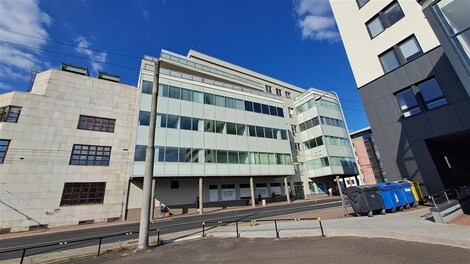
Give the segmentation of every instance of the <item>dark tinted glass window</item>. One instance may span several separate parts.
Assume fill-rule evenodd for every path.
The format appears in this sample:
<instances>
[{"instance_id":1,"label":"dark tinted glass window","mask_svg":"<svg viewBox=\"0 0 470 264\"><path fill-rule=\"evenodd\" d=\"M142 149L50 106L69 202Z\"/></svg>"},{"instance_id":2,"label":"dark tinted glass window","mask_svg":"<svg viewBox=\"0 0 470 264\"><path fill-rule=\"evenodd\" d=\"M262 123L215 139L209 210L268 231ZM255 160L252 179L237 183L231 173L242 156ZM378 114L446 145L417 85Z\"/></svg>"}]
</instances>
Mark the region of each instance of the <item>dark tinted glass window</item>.
<instances>
[{"instance_id":1,"label":"dark tinted glass window","mask_svg":"<svg viewBox=\"0 0 470 264\"><path fill-rule=\"evenodd\" d=\"M192 91L187 89L181 89L181 99L187 101L192 101Z\"/></svg>"},{"instance_id":2,"label":"dark tinted glass window","mask_svg":"<svg viewBox=\"0 0 470 264\"><path fill-rule=\"evenodd\" d=\"M284 117L284 113L282 108L278 107L277 108L277 113L279 117Z\"/></svg>"},{"instance_id":3,"label":"dark tinted glass window","mask_svg":"<svg viewBox=\"0 0 470 264\"><path fill-rule=\"evenodd\" d=\"M181 99L181 89L177 87L170 86L169 89L169 97L172 98L177 99Z\"/></svg>"},{"instance_id":4,"label":"dark tinted glass window","mask_svg":"<svg viewBox=\"0 0 470 264\"><path fill-rule=\"evenodd\" d=\"M180 128L184 130L191 130L191 117L182 117L184 116L180 117Z\"/></svg>"},{"instance_id":5,"label":"dark tinted glass window","mask_svg":"<svg viewBox=\"0 0 470 264\"><path fill-rule=\"evenodd\" d=\"M139 125L145 126L149 126L150 118L150 112L144 111L139 111Z\"/></svg>"},{"instance_id":6,"label":"dark tinted glass window","mask_svg":"<svg viewBox=\"0 0 470 264\"><path fill-rule=\"evenodd\" d=\"M262 113L265 114L269 114L269 106L264 104L262 104Z\"/></svg>"},{"instance_id":7,"label":"dark tinted glass window","mask_svg":"<svg viewBox=\"0 0 470 264\"><path fill-rule=\"evenodd\" d=\"M146 155L146 150L147 146L145 145L136 145L135 150L134 161L145 161Z\"/></svg>"},{"instance_id":8,"label":"dark tinted glass window","mask_svg":"<svg viewBox=\"0 0 470 264\"><path fill-rule=\"evenodd\" d=\"M250 101L244 101L245 106L245 110L248 111L252 112L253 110L253 103Z\"/></svg>"},{"instance_id":9,"label":"dark tinted glass window","mask_svg":"<svg viewBox=\"0 0 470 264\"><path fill-rule=\"evenodd\" d=\"M146 94L150 94L152 93L152 89L153 83L148 81L142 81L142 93Z\"/></svg>"},{"instance_id":10,"label":"dark tinted glass window","mask_svg":"<svg viewBox=\"0 0 470 264\"><path fill-rule=\"evenodd\" d=\"M214 96L213 94L205 93L204 94L204 104L215 105Z\"/></svg>"},{"instance_id":11,"label":"dark tinted glass window","mask_svg":"<svg viewBox=\"0 0 470 264\"><path fill-rule=\"evenodd\" d=\"M261 104L254 102L253 105L254 112L259 113L261 113Z\"/></svg>"},{"instance_id":12,"label":"dark tinted glass window","mask_svg":"<svg viewBox=\"0 0 470 264\"><path fill-rule=\"evenodd\" d=\"M269 106L270 114L270 115L277 116L277 108L273 106Z\"/></svg>"}]
</instances>

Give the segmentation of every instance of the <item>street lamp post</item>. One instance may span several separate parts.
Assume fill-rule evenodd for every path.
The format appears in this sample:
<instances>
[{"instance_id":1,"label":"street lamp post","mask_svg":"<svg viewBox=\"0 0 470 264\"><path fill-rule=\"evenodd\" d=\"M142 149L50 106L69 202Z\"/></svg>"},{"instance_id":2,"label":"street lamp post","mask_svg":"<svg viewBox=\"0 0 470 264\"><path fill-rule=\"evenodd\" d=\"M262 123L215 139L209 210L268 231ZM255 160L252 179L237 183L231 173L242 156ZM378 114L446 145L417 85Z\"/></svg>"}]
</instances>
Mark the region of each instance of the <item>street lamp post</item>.
<instances>
[{"instance_id":1,"label":"street lamp post","mask_svg":"<svg viewBox=\"0 0 470 264\"><path fill-rule=\"evenodd\" d=\"M155 147L154 144L156 129L156 117L158 90L160 63L158 59L154 61L154 67L155 69L152 90L151 109L150 115L149 130L148 143L146 151L145 168L144 174L143 189L141 213L140 220L139 233L138 250L145 250L148 246L149 228L151 205L152 207L152 185L154 166L154 151Z\"/></svg>"}]
</instances>

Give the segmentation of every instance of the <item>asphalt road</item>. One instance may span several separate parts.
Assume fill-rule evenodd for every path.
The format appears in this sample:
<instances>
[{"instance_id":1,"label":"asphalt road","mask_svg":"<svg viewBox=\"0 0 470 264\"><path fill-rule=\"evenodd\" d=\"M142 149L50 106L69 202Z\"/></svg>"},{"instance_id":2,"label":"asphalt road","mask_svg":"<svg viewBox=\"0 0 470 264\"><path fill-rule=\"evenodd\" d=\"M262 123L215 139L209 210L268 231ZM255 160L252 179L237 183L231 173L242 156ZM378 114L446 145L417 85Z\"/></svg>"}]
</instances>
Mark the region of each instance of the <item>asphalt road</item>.
<instances>
[{"instance_id":1,"label":"asphalt road","mask_svg":"<svg viewBox=\"0 0 470 264\"><path fill-rule=\"evenodd\" d=\"M93 257L76 261L71 261L67 263L82 264L88 263L117 264L137 263L141 264L152 263L170 263L174 264L183 263L252 263L261 264L284 263L315 263L360 264L376 263L385 264L398 264L402 263L411 264L450 263L454 264L467 263L470 255L470 250L461 248L381 238L333 237L329 238L313 237L303 237L301 238L282 238L278 239L256 238L252 239L246 238L208 238L177 242L165 245L146 251L136 251L129 250L107 254L97 257Z\"/></svg>"},{"instance_id":2,"label":"asphalt road","mask_svg":"<svg viewBox=\"0 0 470 264\"><path fill-rule=\"evenodd\" d=\"M62 250L97 245L98 240L86 241L75 243L69 241L101 236L104 236L132 231L132 235L103 238L102 244L124 240L133 239L138 237L137 233L139 225L138 223L130 223L128 224L112 225L95 228L86 228L60 232L47 232L35 235L20 236L11 238L0 239L0 260L4 260L21 257L22 251L18 251L6 253L1 253L4 251L40 245L43 244L54 243L56 245L27 250L26 256L34 254L50 252L60 249ZM259 207L252 209L210 213L202 216L197 215L184 217L175 217L158 221L150 226L150 229L159 227L163 235L175 232L190 230L201 228L201 221L209 222L218 221L228 222L238 220L246 221L277 216L299 212L312 211L312 217L315 217L314 210L328 208L341 205L338 199L329 199L316 202L313 201L265 207ZM58 244L68 241L68 243L60 245ZM207 224L208 229L212 224Z\"/></svg>"}]
</instances>

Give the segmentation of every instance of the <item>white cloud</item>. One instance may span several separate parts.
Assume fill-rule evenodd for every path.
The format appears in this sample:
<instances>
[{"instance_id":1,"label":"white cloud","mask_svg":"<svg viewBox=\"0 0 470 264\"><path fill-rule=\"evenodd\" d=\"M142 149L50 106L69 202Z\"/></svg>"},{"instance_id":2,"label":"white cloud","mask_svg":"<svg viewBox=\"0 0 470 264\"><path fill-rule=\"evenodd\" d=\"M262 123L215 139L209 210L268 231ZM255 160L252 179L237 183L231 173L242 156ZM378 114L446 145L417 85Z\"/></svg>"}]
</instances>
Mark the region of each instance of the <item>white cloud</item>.
<instances>
[{"instance_id":1,"label":"white cloud","mask_svg":"<svg viewBox=\"0 0 470 264\"><path fill-rule=\"evenodd\" d=\"M46 27L50 26L53 21L49 15L41 11L38 0L18 0L14 1L8 0L0 0L1 19L0 20L0 39L3 41L28 46L39 49L43 47L46 43L45 39L49 37ZM43 64L40 51L23 48L10 44L4 43L0 43L0 76L3 78L2 89L7 85L16 83L19 77L25 78L29 79L32 68L42 68ZM34 39L25 35L31 35L36 37ZM17 89L23 87L14 87Z\"/></svg>"},{"instance_id":2,"label":"white cloud","mask_svg":"<svg viewBox=\"0 0 470 264\"><path fill-rule=\"evenodd\" d=\"M336 28L336 24L332 14L331 8L327 0L294 0L294 10L296 15L297 25L302 29L302 38L307 39L307 38L315 40L334 42L339 40L340 36Z\"/></svg>"},{"instance_id":3,"label":"white cloud","mask_svg":"<svg viewBox=\"0 0 470 264\"><path fill-rule=\"evenodd\" d=\"M101 52L90 50L91 43L84 37L80 36L74 40L77 44L77 48L74 49L78 52L78 53L86 55L90 60L92 60L90 64L91 64L93 71L95 72L103 70L102 62L103 63L105 63L107 58L107 53L105 52Z\"/></svg>"}]
</instances>

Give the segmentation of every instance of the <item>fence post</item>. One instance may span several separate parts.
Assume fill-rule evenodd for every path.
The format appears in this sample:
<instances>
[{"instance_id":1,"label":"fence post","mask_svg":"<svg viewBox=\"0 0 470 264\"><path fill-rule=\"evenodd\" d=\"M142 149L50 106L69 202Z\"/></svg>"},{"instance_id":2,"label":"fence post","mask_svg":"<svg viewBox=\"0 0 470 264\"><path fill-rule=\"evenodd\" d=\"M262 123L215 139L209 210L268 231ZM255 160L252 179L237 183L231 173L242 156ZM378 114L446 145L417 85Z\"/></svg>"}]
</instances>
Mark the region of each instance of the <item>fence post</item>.
<instances>
[{"instance_id":1,"label":"fence post","mask_svg":"<svg viewBox=\"0 0 470 264\"><path fill-rule=\"evenodd\" d=\"M203 220L202 225L202 237L205 237L205 223Z\"/></svg>"},{"instance_id":2,"label":"fence post","mask_svg":"<svg viewBox=\"0 0 470 264\"><path fill-rule=\"evenodd\" d=\"M277 226L277 222L278 221L274 220L276 232L276 237L279 238L279 232Z\"/></svg>"},{"instance_id":3,"label":"fence post","mask_svg":"<svg viewBox=\"0 0 470 264\"><path fill-rule=\"evenodd\" d=\"M100 252L102 241L102 237L100 237L99 241L98 254L96 255L100 256Z\"/></svg>"},{"instance_id":4,"label":"fence post","mask_svg":"<svg viewBox=\"0 0 470 264\"><path fill-rule=\"evenodd\" d=\"M25 256L26 251L26 247L24 250L23 248L23 251L21 259L20 264L22 264Z\"/></svg>"},{"instance_id":5,"label":"fence post","mask_svg":"<svg viewBox=\"0 0 470 264\"><path fill-rule=\"evenodd\" d=\"M321 235L322 233L321 237L326 237L324 234L323 226L322 225L321 218L319 217L317 217L317 219L319 223L321 231Z\"/></svg>"},{"instance_id":6,"label":"fence post","mask_svg":"<svg viewBox=\"0 0 470 264\"><path fill-rule=\"evenodd\" d=\"M238 239L240 237L238 225L238 221L236 221L236 233Z\"/></svg>"},{"instance_id":7,"label":"fence post","mask_svg":"<svg viewBox=\"0 0 470 264\"><path fill-rule=\"evenodd\" d=\"M430 196L434 205L434 207L438 208L437 207L437 206L435 202L434 198L431 194Z\"/></svg>"},{"instance_id":8,"label":"fence post","mask_svg":"<svg viewBox=\"0 0 470 264\"><path fill-rule=\"evenodd\" d=\"M161 229L157 228L157 245L160 245L160 230Z\"/></svg>"}]
</instances>

